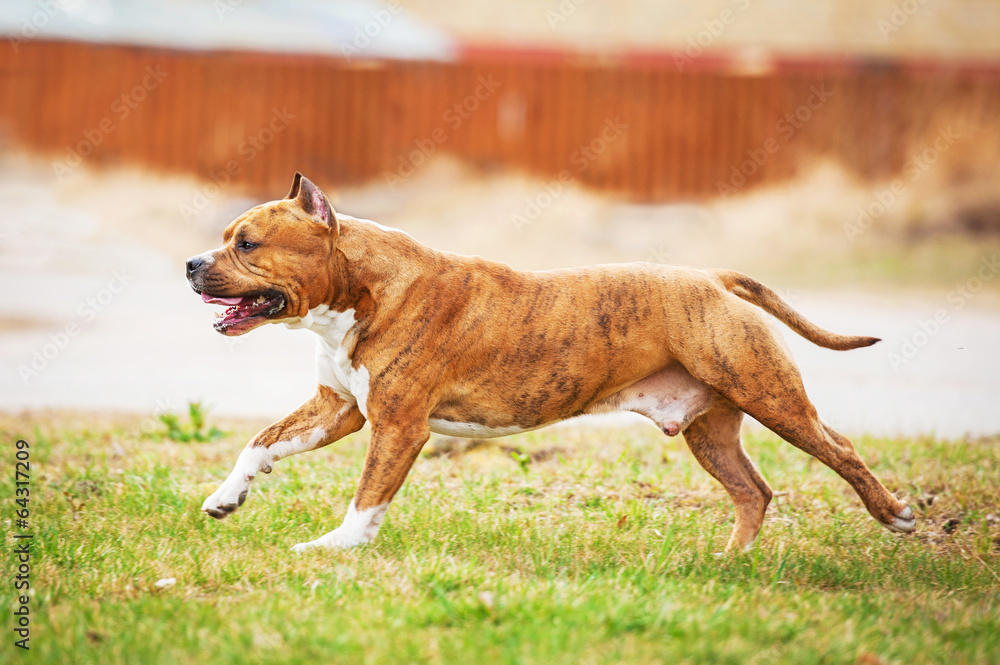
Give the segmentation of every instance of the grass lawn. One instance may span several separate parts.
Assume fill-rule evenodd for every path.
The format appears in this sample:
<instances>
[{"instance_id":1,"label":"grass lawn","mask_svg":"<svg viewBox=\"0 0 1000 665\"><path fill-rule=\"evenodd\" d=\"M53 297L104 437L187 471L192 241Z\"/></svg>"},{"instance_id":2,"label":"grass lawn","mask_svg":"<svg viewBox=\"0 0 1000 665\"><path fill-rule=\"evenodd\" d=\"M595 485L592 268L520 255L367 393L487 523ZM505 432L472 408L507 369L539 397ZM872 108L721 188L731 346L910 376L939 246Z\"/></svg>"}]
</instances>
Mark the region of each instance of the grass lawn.
<instances>
[{"instance_id":1,"label":"grass lawn","mask_svg":"<svg viewBox=\"0 0 1000 665\"><path fill-rule=\"evenodd\" d=\"M891 490L907 497L919 519L914 535L893 535L870 518L848 484L814 460L768 433L748 432L746 446L776 492L757 549L747 554L720 557L733 521L733 507L722 489L697 465L680 438L666 440L653 426L610 429L589 427L551 428L480 445L433 438L394 503L375 542L356 550L290 553L292 544L314 538L338 526L353 493L368 439L368 428L328 448L279 462L271 476L259 476L243 509L222 523L200 513L200 504L223 480L256 424L244 422L218 423L227 435L211 443L181 443L144 436L137 420L72 414L0 416L9 471L1 493L8 554L12 546L14 441L22 437L31 443L32 633L29 653L15 648L11 612L5 610L0 662L71 663L619 663L939 663L1000 663L1000 438L961 441L856 439L861 454ZM0 592L3 608L16 607L10 582ZM16 564L4 556L8 581ZM176 578L173 586L155 586L162 578Z\"/></svg>"}]
</instances>

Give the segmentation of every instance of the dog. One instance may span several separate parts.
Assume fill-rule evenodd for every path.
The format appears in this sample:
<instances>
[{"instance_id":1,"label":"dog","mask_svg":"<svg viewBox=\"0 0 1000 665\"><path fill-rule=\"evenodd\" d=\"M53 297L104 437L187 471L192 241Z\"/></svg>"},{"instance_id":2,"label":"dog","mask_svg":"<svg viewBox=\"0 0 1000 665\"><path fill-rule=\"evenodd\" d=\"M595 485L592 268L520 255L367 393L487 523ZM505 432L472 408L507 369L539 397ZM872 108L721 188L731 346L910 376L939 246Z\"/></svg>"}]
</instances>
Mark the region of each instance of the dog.
<instances>
[{"instance_id":1,"label":"dog","mask_svg":"<svg viewBox=\"0 0 1000 665\"><path fill-rule=\"evenodd\" d=\"M511 435L584 414L625 411L646 415L669 436L682 434L694 457L725 488L735 505L735 522L726 550L747 550L758 535L773 492L741 444L741 424L744 413L834 470L854 488L873 518L894 532L914 530L914 513L873 475L847 438L820 421L791 355L760 311L764 310L813 343L836 351L865 347L879 339L831 333L809 322L766 286L739 272L641 263L534 272L517 271L501 263L431 249L404 232L335 212L323 192L298 172L286 198L256 206L233 221L224 232L224 245L186 261L187 281L205 302L229 307L213 325L224 335L242 335L270 321L316 333L318 390L302 407L257 434L240 453L232 473L201 507L211 517L224 519L245 502L252 480L284 457L323 447L371 423L371 437L357 490L340 527L292 549L357 546L371 541L430 433L480 438Z\"/></svg>"}]
</instances>

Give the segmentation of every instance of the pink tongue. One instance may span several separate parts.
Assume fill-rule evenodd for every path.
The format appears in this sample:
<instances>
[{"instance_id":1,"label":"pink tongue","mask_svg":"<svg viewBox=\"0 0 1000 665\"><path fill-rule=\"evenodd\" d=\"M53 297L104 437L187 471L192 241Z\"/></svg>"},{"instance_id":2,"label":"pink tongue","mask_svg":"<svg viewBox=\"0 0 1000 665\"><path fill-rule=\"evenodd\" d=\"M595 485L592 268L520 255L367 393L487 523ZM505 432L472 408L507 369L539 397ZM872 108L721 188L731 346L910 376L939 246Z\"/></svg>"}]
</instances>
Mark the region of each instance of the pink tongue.
<instances>
[{"instance_id":1,"label":"pink tongue","mask_svg":"<svg viewBox=\"0 0 1000 665\"><path fill-rule=\"evenodd\" d=\"M203 301L207 303L230 305L238 305L242 301L242 297L215 297L203 292L202 295Z\"/></svg>"}]
</instances>

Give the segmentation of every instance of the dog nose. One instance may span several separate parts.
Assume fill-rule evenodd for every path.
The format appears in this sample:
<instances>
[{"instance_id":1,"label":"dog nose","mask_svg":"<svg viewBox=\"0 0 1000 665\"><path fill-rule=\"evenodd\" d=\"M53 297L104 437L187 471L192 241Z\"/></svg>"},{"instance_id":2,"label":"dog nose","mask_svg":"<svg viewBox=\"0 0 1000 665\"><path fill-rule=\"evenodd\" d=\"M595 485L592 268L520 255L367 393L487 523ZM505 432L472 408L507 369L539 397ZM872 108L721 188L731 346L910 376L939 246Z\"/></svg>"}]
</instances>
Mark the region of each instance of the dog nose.
<instances>
[{"instance_id":1,"label":"dog nose","mask_svg":"<svg viewBox=\"0 0 1000 665\"><path fill-rule=\"evenodd\" d=\"M205 261L202 257L194 257L187 260L186 265L186 273L188 277L191 277L198 269L204 265Z\"/></svg>"}]
</instances>

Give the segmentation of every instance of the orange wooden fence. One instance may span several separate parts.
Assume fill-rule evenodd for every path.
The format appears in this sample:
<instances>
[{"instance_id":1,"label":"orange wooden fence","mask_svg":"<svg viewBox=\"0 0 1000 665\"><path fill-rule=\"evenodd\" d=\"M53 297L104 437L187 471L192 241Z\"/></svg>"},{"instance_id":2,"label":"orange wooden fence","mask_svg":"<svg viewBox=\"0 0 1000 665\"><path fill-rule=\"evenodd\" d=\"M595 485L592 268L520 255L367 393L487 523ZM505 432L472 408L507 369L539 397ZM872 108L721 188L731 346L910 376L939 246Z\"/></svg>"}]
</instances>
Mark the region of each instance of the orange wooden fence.
<instances>
[{"instance_id":1,"label":"orange wooden fence","mask_svg":"<svg viewBox=\"0 0 1000 665\"><path fill-rule=\"evenodd\" d=\"M353 61L330 57L252 53L214 53L36 40L0 58L0 141L49 154L57 171L83 161L94 164L130 164L240 183L260 194L283 191L293 170L301 170L320 182L337 185L380 179L393 184L419 168L432 153L448 152L487 168L518 169L546 178L570 177L595 188L618 192L638 201L714 196L726 188L780 180L795 172L805 157L820 155L836 158L865 178L899 172L913 149L948 122L995 134L1000 128L1000 66L780 60L760 71L743 72L733 60L706 56L678 68L672 55L632 55L611 59L552 52L466 50L457 62Z\"/></svg>"}]
</instances>

